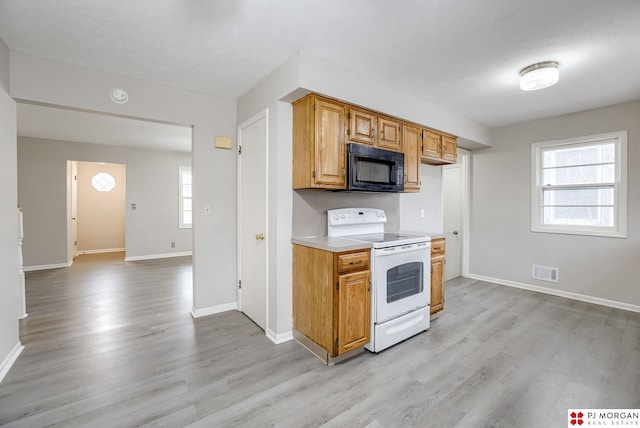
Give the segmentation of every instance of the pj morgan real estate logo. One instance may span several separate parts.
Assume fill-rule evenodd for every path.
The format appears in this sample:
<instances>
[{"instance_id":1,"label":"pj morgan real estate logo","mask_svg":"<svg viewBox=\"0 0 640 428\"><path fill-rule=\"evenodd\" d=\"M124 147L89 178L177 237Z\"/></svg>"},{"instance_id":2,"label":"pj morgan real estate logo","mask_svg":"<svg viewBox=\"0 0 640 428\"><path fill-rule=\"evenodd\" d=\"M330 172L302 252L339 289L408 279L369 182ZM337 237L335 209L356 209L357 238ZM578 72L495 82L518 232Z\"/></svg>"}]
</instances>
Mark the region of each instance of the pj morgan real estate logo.
<instances>
[{"instance_id":1,"label":"pj morgan real estate logo","mask_svg":"<svg viewBox=\"0 0 640 428\"><path fill-rule=\"evenodd\" d=\"M568 428L589 427L640 427L640 409L568 409Z\"/></svg>"}]
</instances>

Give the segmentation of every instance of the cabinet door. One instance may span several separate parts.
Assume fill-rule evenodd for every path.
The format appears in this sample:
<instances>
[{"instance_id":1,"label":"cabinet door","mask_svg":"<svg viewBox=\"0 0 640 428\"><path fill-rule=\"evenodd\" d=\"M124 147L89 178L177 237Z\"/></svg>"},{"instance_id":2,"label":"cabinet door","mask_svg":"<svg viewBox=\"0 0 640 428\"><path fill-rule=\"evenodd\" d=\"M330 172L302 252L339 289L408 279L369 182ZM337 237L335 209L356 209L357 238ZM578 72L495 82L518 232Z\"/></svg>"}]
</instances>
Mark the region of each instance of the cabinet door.
<instances>
[{"instance_id":1,"label":"cabinet door","mask_svg":"<svg viewBox=\"0 0 640 428\"><path fill-rule=\"evenodd\" d=\"M436 257L432 257L431 264L431 293L430 314L434 314L444 309L444 266L445 260L444 256L438 256Z\"/></svg>"},{"instance_id":2,"label":"cabinet door","mask_svg":"<svg viewBox=\"0 0 640 428\"><path fill-rule=\"evenodd\" d=\"M339 276L338 305L337 312L338 316L337 355L342 354L351 350L362 346L369 342L370 338L370 311L371 307L370 286L370 271L364 271Z\"/></svg>"},{"instance_id":3,"label":"cabinet door","mask_svg":"<svg viewBox=\"0 0 640 428\"><path fill-rule=\"evenodd\" d=\"M388 118L382 117L378 119L378 129L379 137L377 143L377 147L389 150L401 152L402 150L400 128L400 121Z\"/></svg>"},{"instance_id":4,"label":"cabinet door","mask_svg":"<svg viewBox=\"0 0 640 428\"><path fill-rule=\"evenodd\" d=\"M421 132L420 128L414 126L403 124L403 137L404 157L405 179L405 191L420 191L420 167L421 147L420 143L421 137Z\"/></svg>"},{"instance_id":5,"label":"cabinet door","mask_svg":"<svg viewBox=\"0 0 640 428\"><path fill-rule=\"evenodd\" d=\"M377 116L365 111L351 107L349 111L349 127L347 132L349 141L352 142L370 145L374 145L376 138Z\"/></svg>"},{"instance_id":6,"label":"cabinet door","mask_svg":"<svg viewBox=\"0 0 640 428\"><path fill-rule=\"evenodd\" d=\"M454 163L456 162L457 154L457 139L454 137L443 135L442 138L442 146L443 150L442 155L442 159L449 162Z\"/></svg>"},{"instance_id":7,"label":"cabinet door","mask_svg":"<svg viewBox=\"0 0 640 428\"><path fill-rule=\"evenodd\" d=\"M315 129L314 168L313 175L315 187L328 188L346 188L345 167L346 160L344 136L345 132L345 106L339 103L321 99L317 99L315 105Z\"/></svg>"},{"instance_id":8,"label":"cabinet door","mask_svg":"<svg viewBox=\"0 0 640 428\"><path fill-rule=\"evenodd\" d=\"M437 133L427 130L423 130L423 141L422 156L434 158L440 158L441 144L441 135Z\"/></svg>"}]
</instances>

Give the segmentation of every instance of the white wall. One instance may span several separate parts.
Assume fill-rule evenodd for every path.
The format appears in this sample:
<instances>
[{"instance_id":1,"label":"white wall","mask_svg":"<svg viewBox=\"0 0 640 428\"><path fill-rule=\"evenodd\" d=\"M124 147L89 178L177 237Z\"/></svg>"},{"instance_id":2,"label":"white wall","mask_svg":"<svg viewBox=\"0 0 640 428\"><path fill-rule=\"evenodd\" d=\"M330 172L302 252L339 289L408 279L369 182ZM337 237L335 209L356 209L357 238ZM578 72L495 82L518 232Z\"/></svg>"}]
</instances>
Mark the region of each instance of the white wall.
<instances>
[{"instance_id":1,"label":"white wall","mask_svg":"<svg viewBox=\"0 0 640 428\"><path fill-rule=\"evenodd\" d=\"M309 92L316 92L348 102L377 110L395 116L420 123L462 137L477 147L489 145L489 128L406 93L400 92L383 83L304 53L300 53L282 65L238 100L237 111L238 122L243 122L265 108L269 108L269 232L269 290L268 303L269 307L268 334L277 339L281 335L286 336L292 327L291 278L291 247L292 227L303 234L315 228L326 227L321 225L303 227L303 215L312 215L312 221L322 221L322 210L344 205L348 196L336 194L310 196L305 193L292 192L292 111L290 103ZM400 209L397 202L389 207L392 216L397 217ZM370 200L365 197L361 199L354 199L354 203L371 204Z\"/></svg>"},{"instance_id":2,"label":"white wall","mask_svg":"<svg viewBox=\"0 0 640 428\"><path fill-rule=\"evenodd\" d=\"M98 162L77 162L77 248L79 253L121 249L125 249L125 240L126 166L122 164ZM108 173L114 178L114 187L108 191L98 191L92 184L93 177L100 173ZM151 217L164 215L156 205L155 212ZM171 168L168 173L175 172L175 168ZM157 171L163 168L159 166L154 169ZM174 198L174 205L178 200ZM174 192L165 192L169 195ZM177 211L173 209L168 212ZM150 172L155 170L150 168Z\"/></svg>"},{"instance_id":3,"label":"white wall","mask_svg":"<svg viewBox=\"0 0 640 428\"><path fill-rule=\"evenodd\" d=\"M213 145L215 136L230 136L235 142L236 128L236 102L154 83L52 61L11 51L11 97L23 100L165 122L193 127L192 163L194 186L194 219L193 242L194 278L194 307L196 311L207 308L213 310L235 304L237 299L235 258L236 250L236 195L235 182L236 172L235 151L215 149ZM117 105L110 101L108 94L112 87L122 87L129 92L129 102L123 105ZM215 208L214 215L205 216L203 207L207 204Z\"/></svg>"},{"instance_id":4,"label":"white wall","mask_svg":"<svg viewBox=\"0 0 640 428\"><path fill-rule=\"evenodd\" d=\"M191 158L189 153L62 141L18 137L18 197L24 212L25 235L23 249L25 267L67 264L69 260L66 244L67 238L68 220L66 200L67 196L67 161L103 162L126 165L126 243L127 257L139 257L192 251L191 229L178 229L178 167L191 165ZM176 248L171 248L170 242L176 242ZM131 203L136 203L136 210L131 209Z\"/></svg>"},{"instance_id":5,"label":"white wall","mask_svg":"<svg viewBox=\"0 0 640 428\"><path fill-rule=\"evenodd\" d=\"M327 210L341 208L377 208L384 209L387 216L386 229L399 229L401 224L398 207L399 194L391 193L368 193L346 192L333 192L314 189L306 189L293 191L293 236L320 236L327 235Z\"/></svg>"},{"instance_id":6,"label":"white wall","mask_svg":"<svg viewBox=\"0 0 640 428\"><path fill-rule=\"evenodd\" d=\"M565 292L632 305L640 310L640 288L637 283L640 275L640 169L636 167L640 162L640 101L496 129L492 141L493 148L472 152L472 179L470 273L527 285L544 287L553 292ZM530 194L531 176L530 143L605 133L628 129L628 239L539 233L530 232ZM535 264L560 267L560 282L556 284L531 279L531 265Z\"/></svg>"},{"instance_id":7,"label":"white wall","mask_svg":"<svg viewBox=\"0 0 640 428\"><path fill-rule=\"evenodd\" d=\"M0 382L15 359L20 346L18 331L18 318L21 314L21 298L18 279L18 232L17 199L16 140L16 105L9 95L9 78L10 74L9 51L6 45L0 39L0 196L0 262Z\"/></svg>"},{"instance_id":8,"label":"white wall","mask_svg":"<svg viewBox=\"0 0 640 428\"><path fill-rule=\"evenodd\" d=\"M399 195L399 206L400 228L405 231L410 231L423 232L435 234L441 234L443 230L443 204L442 181L442 167L430 165L421 164L421 187L420 192L412 193L404 193Z\"/></svg>"}]
</instances>

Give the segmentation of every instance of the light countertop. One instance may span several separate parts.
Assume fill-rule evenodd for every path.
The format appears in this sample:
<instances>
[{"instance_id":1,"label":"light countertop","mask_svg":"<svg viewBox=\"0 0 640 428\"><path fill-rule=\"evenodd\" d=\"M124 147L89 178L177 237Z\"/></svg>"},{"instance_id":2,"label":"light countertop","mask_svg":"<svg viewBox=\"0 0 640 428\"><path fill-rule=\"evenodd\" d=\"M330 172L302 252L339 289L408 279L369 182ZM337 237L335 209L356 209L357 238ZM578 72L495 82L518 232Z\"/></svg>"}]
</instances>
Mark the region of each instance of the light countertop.
<instances>
[{"instance_id":1,"label":"light countertop","mask_svg":"<svg viewBox=\"0 0 640 428\"><path fill-rule=\"evenodd\" d=\"M293 237L291 243L305 246L333 252L339 252L370 248L371 248L373 244L366 242L361 242L350 239L324 236L312 236L308 237Z\"/></svg>"}]
</instances>

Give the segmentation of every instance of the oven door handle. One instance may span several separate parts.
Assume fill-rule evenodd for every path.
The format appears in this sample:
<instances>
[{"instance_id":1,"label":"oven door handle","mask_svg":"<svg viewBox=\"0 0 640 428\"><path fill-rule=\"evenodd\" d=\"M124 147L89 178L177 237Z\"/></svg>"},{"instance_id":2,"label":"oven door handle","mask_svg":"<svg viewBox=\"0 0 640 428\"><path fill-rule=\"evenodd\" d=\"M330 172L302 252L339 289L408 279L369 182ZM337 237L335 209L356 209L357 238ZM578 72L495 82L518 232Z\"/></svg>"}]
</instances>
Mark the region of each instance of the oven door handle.
<instances>
[{"instance_id":1,"label":"oven door handle","mask_svg":"<svg viewBox=\"0 0 640 428\"><path fill-rule=\"evenodd\" d=\"M425 251L430 252L431 245L423 245L419 246L415 244L410 245L394 247L389 248L375 249L374 252L375 257L391 256L410 252Z\"/></svg>"}]
</instances>

